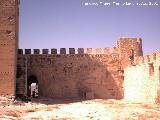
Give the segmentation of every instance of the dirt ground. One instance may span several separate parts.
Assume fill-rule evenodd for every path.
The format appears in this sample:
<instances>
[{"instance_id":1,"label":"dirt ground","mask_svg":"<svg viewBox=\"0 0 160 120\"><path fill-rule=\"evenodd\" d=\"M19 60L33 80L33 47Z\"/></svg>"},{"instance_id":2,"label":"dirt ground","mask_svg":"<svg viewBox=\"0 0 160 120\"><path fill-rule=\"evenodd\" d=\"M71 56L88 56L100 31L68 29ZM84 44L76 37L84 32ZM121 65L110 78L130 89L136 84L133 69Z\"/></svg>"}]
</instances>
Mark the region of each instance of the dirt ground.
<instances>
[{"instance_id":1,"label":"dirt ground","mask_svg":"<svg viewBox=\"0 0 160 120\"><path fill-rule=\"evenodd\" d=\"M71 100L67 99L63 100L59 100L43 98L39 99L32 99L32 101L28 102L22 102L17 100L13 102L6 102L5 98L1 98L0 103L0 120L160 120L160 105L152 104L135 104L131 103L121 100L104 100L100 99L90 100Z\"/></svg>"}]
</instances>

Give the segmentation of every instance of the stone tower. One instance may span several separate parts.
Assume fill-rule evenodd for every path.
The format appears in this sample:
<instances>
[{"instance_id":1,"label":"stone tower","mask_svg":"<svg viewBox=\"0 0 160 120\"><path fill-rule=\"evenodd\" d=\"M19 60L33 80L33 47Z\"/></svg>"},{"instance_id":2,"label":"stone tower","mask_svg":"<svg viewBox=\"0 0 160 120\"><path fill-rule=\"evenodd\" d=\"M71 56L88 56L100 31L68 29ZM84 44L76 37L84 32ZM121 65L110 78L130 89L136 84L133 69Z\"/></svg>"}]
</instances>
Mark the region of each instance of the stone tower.
<instances>
[{"instance_id":1,"label":"stone tower","mask_svg":"<svg viewBox=\"0 0 160 120\"><path fill-rule=\"evenodd\" d=\"M17 57L18 39L18 27L19 19L18 21L19 15L19 0L0 0L0 95L15 95L16 81L16 65Z\"/></svg>"},{"instance_id":2,"label":"stone tower","mask_svg":"<svg viewBox=\"0 0 160 120\"><path fill-rule=\"evenodd\" d=\"M117 46L119 53L120 59L123 66L124 67L128 66L129 65L134 65L134 58L138 56L143 56L142 45L142 39L140 38L120 38L117 42Z\"/></svg>"}]
</instances>

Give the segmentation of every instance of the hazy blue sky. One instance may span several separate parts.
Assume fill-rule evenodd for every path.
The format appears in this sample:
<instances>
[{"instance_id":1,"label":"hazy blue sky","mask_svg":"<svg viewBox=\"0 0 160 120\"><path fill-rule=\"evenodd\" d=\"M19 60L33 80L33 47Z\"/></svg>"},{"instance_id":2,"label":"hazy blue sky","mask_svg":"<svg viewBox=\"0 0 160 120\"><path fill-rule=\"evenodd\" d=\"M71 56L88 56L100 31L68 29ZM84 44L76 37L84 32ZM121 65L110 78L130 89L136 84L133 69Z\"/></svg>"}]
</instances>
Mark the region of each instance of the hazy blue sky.
<instances>
[{"instance_id":1,"label":"hazy blue sky","mask_svg":"<svg viewBox=\"0 0 160 120\"><path fill-rule=\"evenodd\" d=\"M156 50L160 50L160 2L158 6L139 6L135 5L131 6L123 6L121 5L117 6L113 4L110 6L106 6L102 5L96 6L91 5L85 6L84 3L103 2L125 2L122 0L75 0L21 0L20 9L20 48L41 48L63 48L61 47L70 48L76 48L80 47L85 48L90 47L94 48L99 47L103 48L106 47L112 47L116 45L116 42L119 37L141 37L143 40L143 45L144 53L150 53ZM135 3L145 2L150 1L148 0L125 0L126 3L131 1ZM157 0L150 0L153 2Z\"/></svg>"}]
</instances>

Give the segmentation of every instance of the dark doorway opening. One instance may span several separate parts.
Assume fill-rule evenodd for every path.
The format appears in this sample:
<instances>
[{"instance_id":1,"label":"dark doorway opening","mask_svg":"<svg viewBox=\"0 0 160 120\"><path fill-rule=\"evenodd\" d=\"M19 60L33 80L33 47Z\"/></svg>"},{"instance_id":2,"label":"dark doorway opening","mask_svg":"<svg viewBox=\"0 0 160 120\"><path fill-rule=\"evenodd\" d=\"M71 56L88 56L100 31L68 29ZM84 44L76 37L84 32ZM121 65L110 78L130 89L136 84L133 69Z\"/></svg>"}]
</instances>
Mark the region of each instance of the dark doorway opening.
<instances>
[{"instance_id":1,"label":"dark doorway opening","mask_svg":"<svg viewBox=\"0 0 160 120\"><path fill-rule=\"evenodd\" d=\"M33 97L34 98L38 97L38 81L36 76L34 75L32 75L28 77L27 82L27 96L29 97Z\"/></svg>"}]
</instances>

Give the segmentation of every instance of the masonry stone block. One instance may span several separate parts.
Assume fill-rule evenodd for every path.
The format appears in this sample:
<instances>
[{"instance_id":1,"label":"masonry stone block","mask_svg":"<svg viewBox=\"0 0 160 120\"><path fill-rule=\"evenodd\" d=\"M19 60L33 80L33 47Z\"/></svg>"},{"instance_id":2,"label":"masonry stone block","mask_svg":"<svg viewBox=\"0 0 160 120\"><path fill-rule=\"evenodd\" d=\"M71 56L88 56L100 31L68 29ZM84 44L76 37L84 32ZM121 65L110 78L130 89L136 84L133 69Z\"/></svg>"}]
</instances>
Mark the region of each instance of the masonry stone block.
<instances>
[{"instance_id":1,"label":"masonry stone block","mask_svg":"<svg viewBox=\"0 0 160 120\"><path fill-rule=\"evenodd\" d=\"M114 47L112 49L112 53L118 53L118 48Z\"/></svg>"},{"instance_id":2,"label":"masonry stone block","mask_svg":"<svg viewBox=\"0 0 160 120\"><path fill-rule=\"evenodd\" d=\"M75 54L75 48L69 48L69 54Z\"/></svg>"},{"instance_id":3,"label":"masonry stone block","mask_svg":"<svg viewBox=\"0 0 160 120\"><path fill-rule=\"evenodd\" d=\"M25 49L25 54L31 54L31 49Z\"/></svg>"},{"instance_id":4,"label":"masonry stone block","mask_svg":"<svg viewBox=\"0 0 160 120\"><path fill-rule=\"evenodd\" d=\"M49 53L49 49L42 49L42 54L48 54Z\"/></svg>"},{"instance_id":5,"label":"masonry stone block","mask_svg":"<svg viewBox=\"0 0 160 120\"><path fill-rule=\"evenodd\" d=\"M84 54L84 48L78 48L78 54Z\"/></svg>"},{"instance_id":6,"label":"masonry stone block","mask_svg":"<svg viewBox=\"0 0 160 120\"><path fill-rule=\"evenodd\" d=\"M153 54L149 55L150 62L154 62L156 59L156 53L151 53Z\"/></svg>"},{"instance_id":7,"label":"masonry stone block","mask_svg":"<svg viewBox=\"0 0 160 120\"><path fill-rule=\"evenodd\" d=\"M40 49L34 49L34 54L40 54Z\"/></svg>"},{"instance_id":8,"label":"masonry stone block","mask_svg":"<svg viewBox=\"0 0 160 120\"><path fill-rule=\"evenodd\" d=\"M53 48L51 50L51 54L57 54L57 49Z\"/></svg>"},{"instance_id":9,"label":"masonry stone block","mask_svg":"<svg viewBox=\"0 0 160 120\"><path fill-rule=\"evenodd\" d=\"M66 54L66 48L60 48L60 54Z\"/></svg>"},{"instance_id":10,"label":"masonry stone block","mask_svg":"<svg viewBox=\"0 0 160 120\"><path fill-rule=\"evenodd\" d=\"M102 49L100 48L96 48L96 54L101 54L102 53Z\"/></svg>"},{"instance_id":11,"label":"masonry stone block","mask_svg":"<svg viewBox=\"0 0 160 120\"><path fill-rule=\"evenodd\" d=\"M138 63L140 64L144 63L144 57L140 56L138 58Z\"/></svg>"},{"instance_id":12,"label":"masonry stone block","mask_svg":"<svg viewBox=\"0 0 160 120\"><path fill-rule=\"evenodd\" d=\"M108 48L104 48L104 54L108 54L107 55L111 54L110 51L110 49Z\"/></svg>"},{"instance_id":13,"label":"masonry stone block","mask_svg":"<svg viewBox=\"0 0 160 120\"><path fill-rule=\"evenodd\" d=\"M91 48L87 48L87 54L93 54L93 49Z\"/></svg>"},{"instance_id":14,"label":"masonry stone block","mask_svg":"<svg viewBox=\"0 0 160 120\"><path fill-rule=\"evenodd\" d=\"M23 49L18 49L18 54L23 54Z\"/></svg>"},{"instance_id":15,"label":"masonry stone block","mask_svg":"<svg viewBox=\"0 0 160 120\"><path fill-rule=\"evenodd\" d=\"M149 55L145 55L147 56L144 56L144 61L145 63L150 62L150 58Z\"/></svg>"},{"instance_id":16,"label":"masonry stone block","mask_svg":"<svg viewBox=\"0 0 160 120\"><path fill-rule=\"evenodd\" d=\"M157 51L156 54L156 59L159 60L160 60L160 51Z\"/></svg>"}]
</instances>

